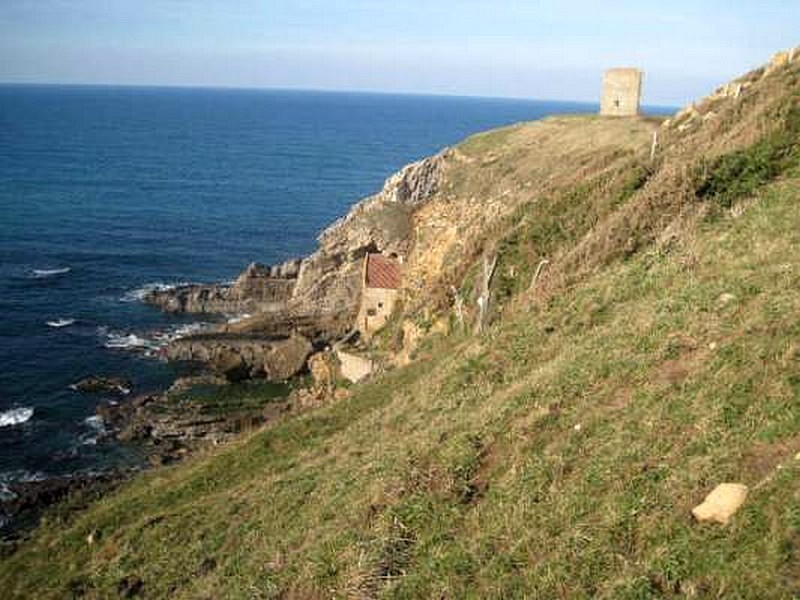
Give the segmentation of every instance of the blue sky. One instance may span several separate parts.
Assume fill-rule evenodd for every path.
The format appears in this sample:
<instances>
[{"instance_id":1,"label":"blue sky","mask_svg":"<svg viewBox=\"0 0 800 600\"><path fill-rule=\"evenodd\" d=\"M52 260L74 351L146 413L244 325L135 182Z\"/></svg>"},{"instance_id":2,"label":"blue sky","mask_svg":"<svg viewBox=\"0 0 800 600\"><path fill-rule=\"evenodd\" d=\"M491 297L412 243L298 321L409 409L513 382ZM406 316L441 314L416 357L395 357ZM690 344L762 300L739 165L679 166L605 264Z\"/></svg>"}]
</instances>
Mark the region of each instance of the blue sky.
<instances>
[{"instance_id":1,"label":"blue sky","mask_svg":"<svg viewBox=\"0 0 800 600\"><path fill-rule=\"evenodd\" d=\"M587 100L596 101L602 69L611 66L637 66L646 70L645 100L652 104L679 105L710 92L713 87L767 60L772 53L800 43L800 0L673 0L669 2L596 0L404 0L0 0L0 82L106 83L358 90Z\"/></svg>"}]
</instances>

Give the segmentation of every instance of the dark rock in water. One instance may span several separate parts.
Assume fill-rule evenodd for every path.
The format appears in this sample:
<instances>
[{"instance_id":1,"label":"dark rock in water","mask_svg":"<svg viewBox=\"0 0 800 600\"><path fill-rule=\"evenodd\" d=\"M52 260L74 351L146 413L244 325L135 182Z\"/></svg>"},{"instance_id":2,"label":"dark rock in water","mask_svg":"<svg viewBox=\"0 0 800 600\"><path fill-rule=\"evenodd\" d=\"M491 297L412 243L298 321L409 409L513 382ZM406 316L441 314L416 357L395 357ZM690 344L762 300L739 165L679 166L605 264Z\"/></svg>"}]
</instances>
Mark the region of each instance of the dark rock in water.
<instances>
[{"instance_id":1,"label":"dark rock in water","mask_svg":"<svg viewBox=\"0 0 800 600\"><path fill-rule=\"evenodd\" d=\"M84 473L33 481L14 482L7 484L9 494L0 501L0 517L5 517L6 525L0 529L0 534L13 533L18 527L30 524L35 521L44 509L69 497L84 495L87 502L111 489L130 476L133 471L115 471L100 473Z\"/></svg>"},{"instance_id":2,"label":"dark rock in water","mask_svg":"<svg viewBox=\"0 0 800 600\"><path fill-rule=\"evenodd\" d=\"M180 386L175 390L159 394L140 396L124 402L103 404L97 408L97 413L103 420L109 435L124 443L136 443L148 456L149 463L155 466L170 463L180 459L193 450L226 442L237 436L241 431L252 429L265 423L264 406L285 407L289 400L270 396L260 400L258 395L234 398L231 402L225 391L227 383L216 391L201 387L200 393L192 393L191 389ZM204 387L210 380L217 383L218 379L199 378Z\"/></svg>"},{"instance_id":3,"label":"dark rock in water","mask_svg":"<svg viewBox=\"0 0 800 600\"><path fill-rule=\"evenodd\" d=\"M150 431L146 421L137 417L145 414L145 407L157 400L157 396L138 396L130 401L111 404L104 404L97 407L96 412L103 422L108 431L114 433L121 441L131 441L149 438Z\"/></svg>"},{"instance_id":4,"label":"dark rock in water","mask_svg":"<svg viewBox=\"0 0 800 600\"><path fill-rule=\"evenodd\" d=\"M107 392L114 392L126 394L130 393L132 386L131 381L127 379L118 377L106 377L93 375L82 379L71 386L76 391L92 393Z\"/></svg>"},{"instance_id":5,"label":"dark rock in water","mask_svg":"<svg viewBox=\"0 0 800 600\"><path fill-rule=\"evenodd\" d=\"M283 381L299 373L305 368L307 359L313 349L312 344L303 336L295 335L285 338L279 338L249 335L214 334L192 336L174 341L167 347L166 356L172 360L195 361L206 363L217 373L233 383L252 378L261 378L271 381Z\"/></svg>"}]
</instances>

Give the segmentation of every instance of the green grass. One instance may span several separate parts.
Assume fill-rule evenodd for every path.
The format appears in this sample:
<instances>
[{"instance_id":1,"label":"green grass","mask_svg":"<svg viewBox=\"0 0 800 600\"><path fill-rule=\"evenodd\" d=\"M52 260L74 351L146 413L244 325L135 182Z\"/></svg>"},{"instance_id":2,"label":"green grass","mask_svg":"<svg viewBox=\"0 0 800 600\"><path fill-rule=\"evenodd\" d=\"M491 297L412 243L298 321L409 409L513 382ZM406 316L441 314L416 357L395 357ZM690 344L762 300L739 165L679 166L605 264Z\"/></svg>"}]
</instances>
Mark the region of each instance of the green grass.
<instances>
[{"instance_id":1,"label":"green grass","mask_svg":"<svg viewBox=\"0 0 800 600\"><path fill-rule=\"evenodd\" d=\"M260 415L266 402L284 400L293 387L301 386L305 382L301 380L292 384L269 382L248 382L218 386L219 385L204 385L196 386L187 391L171 395L171 400L177 404L191 404L199 407L201 414L214 415L218 414Z\"/></svg>"},{"instance_id":2,"label":"green grass","mask_svg":"<svg viewBox=\"0 0 800 600\"><path fill-rule=\"evenodd\" d=\"M650 173L640 164L631 162L610 173L606 173L594 180L586 181L559 195L535 200L518 208L508 220L504 229L509 232L497 244L498 266L492 289L498 314L507 302L529 288L538 265L541 260L553 260L559 252L567 250L604 218L631 199L647 182Z\"/></svg>"},{"instance_id":3,"label":"green grass","mask_svg":"<svg viewBox=\"0 0 800 600\"><path fill-rule=\"evenodd\" d=\"M785 110L786 114L776 119L782 126L776 131L746 149L721 156L711 164L703 167L697 186L697 194L699 198L712 200L723 208L730 208L737 200L752 195L762 186L770 182L791 169L797 168L800 161L800 107L796 98Z\"/></svg>"},{"instance_id":4,"label":"green grass","mask_svg":"<svg viewBox=\"0 0 800 600\"><path fill-rule=\"evenodd\" d=\"M285 421L218 452L146 474L81 513L48 521L0 567L0 584L7 597L62 598L81 590L88 597L114 597L123 577L141 577L144 597L211 598L292 597L498 598L519 597L653 598L684 594L698 597L787 598L800 586L800 506L796 498L800 421L800 273L800 211L796 179L761 190L760 200L740 218L705 222L680 252L645 252L558 296L545 307L518 312L499 322L482 339L439 339L419 362L355 390L346 401ZM688 512L715 484L739 480L755 488L729 528L693 524ZM92 529L102 534L91 547L84 541Z\"/></svg>"}]
</instances>

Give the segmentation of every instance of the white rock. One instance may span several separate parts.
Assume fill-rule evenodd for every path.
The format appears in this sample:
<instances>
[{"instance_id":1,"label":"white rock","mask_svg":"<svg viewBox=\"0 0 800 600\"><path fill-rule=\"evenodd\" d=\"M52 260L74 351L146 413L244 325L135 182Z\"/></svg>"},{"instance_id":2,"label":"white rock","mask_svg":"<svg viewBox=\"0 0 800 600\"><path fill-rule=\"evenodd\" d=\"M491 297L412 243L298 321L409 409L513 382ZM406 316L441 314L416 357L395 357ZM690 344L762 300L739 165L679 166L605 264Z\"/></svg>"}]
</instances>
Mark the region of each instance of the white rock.
<instances>
[{"instance_id":1,"label":"white rock","mask_svg":"<svg viewBox=\"0 0 800 600\"><path fill-rule=\"evenodd\" d=\"M699 522L712 521L726 525L743 504L748 492L748 487L742 484L732 483L724 483L719 485L705 498L704 502L693 509L692 514Z\"/></svg>"},{"instance_id":2,"label":"white rock","mask_svg":"<svg viewBox=\"0 0 800 600\"><path fill-rule=\"evenodd\" d=\"M718 302L722 305L726 305L735 300L736 296L730 293L724 293L719 297Z\"/></svg>"}]
</instances>

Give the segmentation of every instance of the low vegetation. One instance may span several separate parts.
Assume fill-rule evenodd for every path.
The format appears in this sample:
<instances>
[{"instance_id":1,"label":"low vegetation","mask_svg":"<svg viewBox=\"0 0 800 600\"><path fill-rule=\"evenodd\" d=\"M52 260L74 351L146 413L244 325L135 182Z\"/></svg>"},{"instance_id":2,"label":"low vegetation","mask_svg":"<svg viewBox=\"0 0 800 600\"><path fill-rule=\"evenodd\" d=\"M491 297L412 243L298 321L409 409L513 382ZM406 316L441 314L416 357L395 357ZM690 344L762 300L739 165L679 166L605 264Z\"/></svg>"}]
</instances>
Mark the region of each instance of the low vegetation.
<instances>
[{"instance_id":1,"label":"low vegetation","mask_svg":"<svg viewBox=\"0 0 800 600\"><path fill-rule=\"evenodd\" d=\"M786 110L786 114L777 116L776 120L784 123L784 126L748 148L721 156L709 165L704 165L697 187L697 197L712 200L724 208L730 208L735 201L753 194L762 186L782 175L788 170L796 167L800 159L800 99L794 97Z\"/></svg>"}]
</instances>

